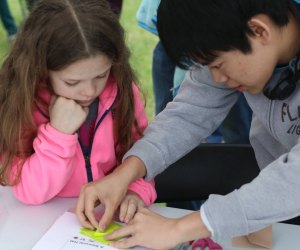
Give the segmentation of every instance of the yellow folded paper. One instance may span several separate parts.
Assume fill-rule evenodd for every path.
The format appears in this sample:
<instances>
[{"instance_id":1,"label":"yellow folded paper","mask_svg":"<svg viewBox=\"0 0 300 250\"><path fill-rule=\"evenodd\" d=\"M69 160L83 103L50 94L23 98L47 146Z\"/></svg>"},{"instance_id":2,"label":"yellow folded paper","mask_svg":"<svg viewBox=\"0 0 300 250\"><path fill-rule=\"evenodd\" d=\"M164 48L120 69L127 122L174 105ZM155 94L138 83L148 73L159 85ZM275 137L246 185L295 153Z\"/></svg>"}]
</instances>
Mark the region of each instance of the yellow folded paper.
<instances>
[{"instance_id":1,"label":"yellow folded paper","mask_svg":"<svg viewBox=\"0 0 300 250\"><path fill-rule=\"evenodd\" d=\"M233 247L245 248L249 248L272 249L272 226L269 226L259 231L249 234L250 235L236 237L232 239L232 243Z\"/></svg>"},{"instance_id":2,"label":"yellow folded paper","mask_svg":"<svg viewBox=\"0 0 300 250\"><path fill-rule=\"evenodd\" d=\"M85 228L81 228L80 231L81 234L90 238L94 240L104 244L109 245L110 241L111 243L112 241L107 240L104 238L107 234L111 233L117 229L121 227L122 226L114 222L112 222L109 226L104 232L100 232L97 228L97 230L92 230ZM115 239L118 240L120 239Z\"/></svg>"}]
</instances>

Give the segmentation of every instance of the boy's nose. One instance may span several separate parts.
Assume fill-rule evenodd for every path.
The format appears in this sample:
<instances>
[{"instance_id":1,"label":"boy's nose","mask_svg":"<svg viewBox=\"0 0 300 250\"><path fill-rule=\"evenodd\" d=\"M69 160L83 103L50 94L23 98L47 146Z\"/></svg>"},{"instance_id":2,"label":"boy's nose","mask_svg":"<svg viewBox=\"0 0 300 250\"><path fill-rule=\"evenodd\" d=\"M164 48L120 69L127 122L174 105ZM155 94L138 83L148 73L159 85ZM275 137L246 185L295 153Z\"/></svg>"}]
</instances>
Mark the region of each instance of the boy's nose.
<instances>
[{"instance_id":1,"label":"boy's nose","mask_svg":"<svg viewBox=\"0 0 300 250\"><path fill-rule=\"evenodd\" d=\"M214 81L218 83L225 83L227 82L229 78L223 73L220 70L216 69L210 69L211 74Z\"/></svg>"}]
</instances>

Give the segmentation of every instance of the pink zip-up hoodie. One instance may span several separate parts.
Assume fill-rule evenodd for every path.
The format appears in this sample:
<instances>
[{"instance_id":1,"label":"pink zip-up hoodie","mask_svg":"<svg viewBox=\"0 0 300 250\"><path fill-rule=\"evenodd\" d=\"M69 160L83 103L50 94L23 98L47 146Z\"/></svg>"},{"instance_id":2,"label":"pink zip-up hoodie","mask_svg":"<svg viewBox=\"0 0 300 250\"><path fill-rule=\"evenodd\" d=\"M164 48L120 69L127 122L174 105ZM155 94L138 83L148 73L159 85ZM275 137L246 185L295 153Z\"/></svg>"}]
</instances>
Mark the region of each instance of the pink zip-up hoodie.
<instances>
[{"instance_id":1,"label":"pink zip-up hoodie","mask_svg":"<svg viewBox=\"0 0 300 250\"><path fill-rule=\"evenodd\" d=\"M33 116L38 128L37 135L33 142L34 153L26 160L23 166L21 176L21 182L17 185L13 187L14 194L19 200L27 204L41 204L51 199L56 196L65 197L78 197L82 185L88 182L85 160L79 143L77 133L71 135L62 133L51 126L48 119L40 109L35 109ZM117 165L114 142L112 113L109 111L96 130L90 157L90 161L93 180L98 180L112 172ZM112 106L117 94L117 88L115 79L110 76L105 88L100 95L99 101L98 114L96 124L107 110ZM155 201L156 197L156 193L153 180L148 182L143 179L139 179L131 184L128 189L139 195L147 206ZM132 84L134 94L135 106L135 116L140 127L143 131L147 125L147 119L142 101L139 95L139 91L135 84ZM43 93L40 95L49 103L51 98L49 93ZM139 136L135 131L134 140L138 140Z\"/></svg>"}]
</instances>

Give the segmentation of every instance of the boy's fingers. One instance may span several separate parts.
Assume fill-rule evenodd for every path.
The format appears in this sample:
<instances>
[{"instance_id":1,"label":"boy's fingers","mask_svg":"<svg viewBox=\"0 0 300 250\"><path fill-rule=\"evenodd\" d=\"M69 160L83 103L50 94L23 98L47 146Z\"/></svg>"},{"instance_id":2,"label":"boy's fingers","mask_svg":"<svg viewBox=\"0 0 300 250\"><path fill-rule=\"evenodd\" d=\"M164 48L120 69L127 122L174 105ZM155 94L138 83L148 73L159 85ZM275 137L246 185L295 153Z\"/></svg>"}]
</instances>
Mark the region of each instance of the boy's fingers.
<instances>
[{"instance_id":1,"label":"boy's fingers","mask_svg":"<svg viewBox=\"0 0 300 250\"><path fill-rule=\"evenodd\" d=\"M134 228L133 225L130 224L115 231L110 234L106 235L105 239L110 240L112 240L118 238L128 237L129 238L125 238L120 241L113 242L109 245L116 248L128 248L136 246L137 245L133 243L134 241L134 237L133 232Z\"/></svg>"},{"instance_id":2,"label":"boy's fingers","mask_svg":"<svg viewBox=\"0 0 300 250\"><path fill-rule=\"evenodd\" d=\"M78 200L77 203L75 212L78 219L80 223L83 227L88 228L93 230L95 227L90 223L85 215L84 210L84 196L80 195Z\"/></svg>"},{"instance_id":3,"label":"boy's fingers","mask_svg":"<svg viewBox=\"0 0 300 250\"><path fill-rule=\"evenodd\" d=\"M84 214L86 217L86 218L93 227L96 228L98 227L98 223L95 216L94 211L95 203L94 199L85 199Z\"/></svg>"},{"instance_id":4,"label":"boy's fingers","mask_svg":"<svg viewBox=\"0 0 300 250\"><path fill-rule=\"evenodd\" d=\"M127 238L123 240L111 243L110 246L117 248L123 249L128 248L134 247L138 244L132 243L134 242L134 238L132 237L128 237L130 238Z\"/></svg>"},{"instance_id":5,"label":"boy's fingers","mask_svg":"<svg viewBox=\"0 0 300 250\"><path fill-rule=\"evenodd\" d=\"M106 240L113 240L119 238L128 237L126 236L131 236L133 231L133 225L128 224L128 225L118 229L109 234L108 233L105 237Z\"/></svg>"},{"instance_id":6,"label":"boy's fingers","mask_svg":"<svg viewBox=\"0 0 300 250\"><path fill-rule=\"evenodd\" d=\"M99 222L99 230L103 232L111 222L115 211L116 210L115 207L112 206L107 204L105 205L104 203L105 207L105 210L103 215Z\"/></svg>"}]
</instances>

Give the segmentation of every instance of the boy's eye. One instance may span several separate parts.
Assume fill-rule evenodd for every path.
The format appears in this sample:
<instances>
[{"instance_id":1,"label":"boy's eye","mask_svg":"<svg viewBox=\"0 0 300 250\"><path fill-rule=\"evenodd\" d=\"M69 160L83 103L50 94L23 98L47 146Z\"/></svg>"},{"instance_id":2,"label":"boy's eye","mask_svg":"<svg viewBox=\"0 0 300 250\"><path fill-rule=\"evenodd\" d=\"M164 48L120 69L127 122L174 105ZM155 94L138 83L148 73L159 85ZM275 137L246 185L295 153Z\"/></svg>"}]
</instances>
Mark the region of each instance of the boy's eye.
<instances>
[{"instance_id":1,"label":"boy's eye","mask_svg":"<svg viewBox=\"0 0 300 250\"><path fill-rule=\"evenodd\" d=\"M212 68L219 69L221 68L222 64L221 63L219 64L213 65Z\"/></svg>"}]
</instances>

